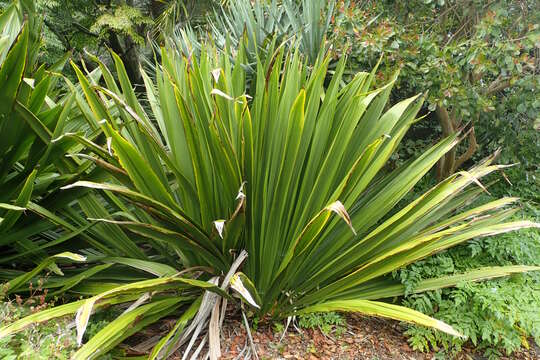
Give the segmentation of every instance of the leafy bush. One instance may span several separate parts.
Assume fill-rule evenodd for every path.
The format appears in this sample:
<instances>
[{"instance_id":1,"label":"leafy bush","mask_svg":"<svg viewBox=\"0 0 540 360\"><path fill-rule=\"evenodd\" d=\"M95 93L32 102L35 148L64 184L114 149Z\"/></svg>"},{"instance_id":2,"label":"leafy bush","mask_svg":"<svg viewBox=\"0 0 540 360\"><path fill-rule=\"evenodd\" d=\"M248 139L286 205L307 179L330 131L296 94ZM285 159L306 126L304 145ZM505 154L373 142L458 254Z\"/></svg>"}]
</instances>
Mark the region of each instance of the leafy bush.
<instances>
[{"instance_id":1,"label":"leafy bush","mask_svg":"<svg viewBox=\"0 0 540 360\"><path fill-rule=\"evenodd\" d=\"M538 78L535 62L539 41L538 16L535 1L523 1L519 2L502 0L489 2L471 0L435 2L412 1L401 4L376 1L340 1L332 30L334 48L338 56L346 51L351 57L351 72L370 68L381 59L381 71L379 81L386 81L398 67L402 70L396 86L399 90L398 97L409 96L418 92L429 90L426 110L434 111L432 116L440 122L440 128L432 127L431 132L442 132L444 136L470 123L477 131L469 136L470 143L455 152L451 152L445 157L446 165L440 162L439 179L461 167L479 150L479 156L486 156L488 145L500 140L501 136L491 137L492 131L483 131L495 125L500 129L499 135L515 131L518 118L522 127L532 128L537 116L539 103L533 95L538 87ZM346 47L347 42L357 46ZM518 115L508 117L507 113Z\"/></svg>"}]
</instances>

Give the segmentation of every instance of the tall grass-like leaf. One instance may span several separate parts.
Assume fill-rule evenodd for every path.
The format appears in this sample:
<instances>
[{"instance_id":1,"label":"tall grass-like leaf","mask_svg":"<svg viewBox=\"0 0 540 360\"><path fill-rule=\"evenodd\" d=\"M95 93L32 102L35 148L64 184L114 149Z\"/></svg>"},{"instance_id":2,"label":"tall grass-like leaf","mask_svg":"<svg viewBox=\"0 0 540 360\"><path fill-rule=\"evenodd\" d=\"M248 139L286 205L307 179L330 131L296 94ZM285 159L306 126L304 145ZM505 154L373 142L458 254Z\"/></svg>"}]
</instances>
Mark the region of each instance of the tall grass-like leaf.
<instances>
[{"instance_id":1,"label":"tall grass-like leaf","mask_svg":"<svg viewBox=\"0 0 540 360\"><path fill-rule=\"evenodd\" d=\"M34 186L34 183L37 173L35 169L28 177L23 185L20 193L15 201L15 206L20 207L26 207L31 198ZM16 209L9 209L0 223L0 233L3 233L10 229L21 215L20 211Z\"/></svg>"},{"instance_id":2,"label":"tall grass-like leaf","mask_svg":"<svg viewBox=\"0 0 540 360\"><path fill-rule=\"evenodd\" d=\"M386 303L367 300L341 300L325 302L303 309L297 313L304 314L314 312L343 311L350 312L358 312L367 315L373 315L381 317L386 317L399 320L435 328L451 335L462 337L462 335L450 326L438 320L434 319L419 312L405 307Z\"/></svg>"},{"instance_id":3,"label":"tall grass-like leaf","mask_svg":"<svg viewBox=\"0 0 540 360\"><path fill-rule=\"evenodd\" d=\"M68 252L64 252L50 257L46 259L38 265L35 269L12 280L6 284L7 292L12 293L19 289L22 286L27 284L31 279L45 268L59 259L66 259L81 262L86 260L86 257L81 255Z\"/></svg>"},{"instance_id":4,"label":"tall grass-like leaf","mask_svg":"<svg viewBox=\"0 0 540 360\"><path fill-rule=\"evenodd\" d=\"M24 26L19 36L0 68L0 85L3 90L0 95L0 114L6 116L12 110L20 84L21 84L22 79L26 65L26 61L29 32L27 27Z\"/></svg>"}]
</instances>

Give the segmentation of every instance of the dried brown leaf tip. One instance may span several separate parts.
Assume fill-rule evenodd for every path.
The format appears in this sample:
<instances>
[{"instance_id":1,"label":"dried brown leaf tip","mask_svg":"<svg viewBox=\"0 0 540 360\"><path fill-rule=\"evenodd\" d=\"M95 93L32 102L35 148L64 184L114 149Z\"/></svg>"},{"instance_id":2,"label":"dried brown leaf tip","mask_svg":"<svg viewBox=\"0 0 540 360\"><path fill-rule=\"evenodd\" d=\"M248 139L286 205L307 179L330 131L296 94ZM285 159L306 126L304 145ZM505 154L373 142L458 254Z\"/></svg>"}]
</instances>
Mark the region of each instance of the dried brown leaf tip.
<instances>
[{"instance_id":1,"label":"dried brown leaf tip","mask_svg":"<svg viewBox=\"0 0 540 360\"><path fill-rule=\"evenodd\" d=\"M358 235L353 227L353 226L349 215L343 204L338 200L331 204L326 207L326 210L332 211L342 218L347 224L350 228L355 236Z\"/></svg>"}]
</instances>

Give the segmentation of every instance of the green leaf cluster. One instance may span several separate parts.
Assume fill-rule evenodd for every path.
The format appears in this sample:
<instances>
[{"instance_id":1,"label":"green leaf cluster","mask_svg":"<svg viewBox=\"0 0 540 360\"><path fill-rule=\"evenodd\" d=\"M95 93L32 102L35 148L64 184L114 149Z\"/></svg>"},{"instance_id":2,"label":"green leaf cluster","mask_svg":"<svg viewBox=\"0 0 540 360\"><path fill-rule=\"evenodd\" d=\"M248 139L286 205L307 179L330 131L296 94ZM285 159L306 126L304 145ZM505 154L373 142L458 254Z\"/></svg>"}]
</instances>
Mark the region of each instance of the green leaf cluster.
<instances>
[{"instance_id":1,"label":"green leaf cluster","mask_svg":"<svg viewBox=\"0 0 540 360\"><path fill-rule=\"evenodd\" d=\"M144 46L145 40L139 33L138 27L143 27L153 23L152 19L142 13L141 10L135 7L124 4L109 10L98 17L91 27L90 30L101 35L99 37L109 37L109 32L113 32L122 35L131 37L136 44Z\"/></svg>"}]
</instances>

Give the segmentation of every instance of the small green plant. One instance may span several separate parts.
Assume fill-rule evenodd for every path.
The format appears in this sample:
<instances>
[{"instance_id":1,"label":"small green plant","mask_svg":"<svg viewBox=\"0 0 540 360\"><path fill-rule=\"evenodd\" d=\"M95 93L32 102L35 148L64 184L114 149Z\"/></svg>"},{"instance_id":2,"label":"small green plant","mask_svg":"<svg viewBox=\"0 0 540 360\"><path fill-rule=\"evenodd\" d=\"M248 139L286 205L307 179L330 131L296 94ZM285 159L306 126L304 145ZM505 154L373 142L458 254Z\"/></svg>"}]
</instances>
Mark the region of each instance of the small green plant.
<instances>
[{"instance_id":1,"label":"small green plant","mask_svg":"<svg viewBox=\"0 0 540 360\"><path fill-rule=\"evenodd\" d=\"M414 308L423 309L428 313L443 319L459 328L468 337L464 339L451 338L419 327L409 327L406 333L413 348L424 351L432 349L445 351L454 353L460 351L466 341L470 341L477 349L484 351L484 355L490 358L496 358L503 353L510 355L522 346L529 348L530 344L526 334L533 334L533 341L538 341L540 318L537 310L540 305L540 292L535 287L539 280L522 275L515 278L504 279L478 284L464 284L454 289L411 296L406 300L406 304ZM527 292L522 291L523 287L530 288Z\"/></svg>"},{"instance_id":2,"label":"small green plant","mask_svg":"<svg viewBox=\"0 0 540 360\"><path fill-rule=\"evenodd\" d=\"M77 349L76 329L71 325L72 319L67 316L56 320L30 326L22 331L10 336L0 339L0 360L69 360ZM39 296L33 296L24 300L18 297L16 302L5 301L0 303L0 323L5 324L10 324L26 316L37 313L39 307L28 305L39 301ZM87 326L86 340L95 335L113 320L121 314L121 309L111 307L95 314ZM108 353L100 358L102 360L111 358Z\"/></svg>"},{"instance_id":3,"label":"small green plant","mask_svg":"<svg viewBox=\"0 0 540 360\"><path fill-rule=\"evenodd\" d=\"M1 339L0 340L0 359L7 360L15 360L17 359L17 355L14 349L12 349L9 345L11 341L12 337L13 336L11 336Z\"/></svg>"},{"instance_id":4,"label":"small green plant","mask_svg":"<svg viewBox=\"0 0 540 360\"><path fill-rule=\"evenodd\" d=\"M0 359L5 360L12 360L16 359L25 360L47 360L51 359L64 360L68 360L75 351L77 347L75 330L67 325L72 320L68 318L63 318L53 321L37 325L33 325L14 335L0 339ZM33 313L30 306L26 306L11 302L2 302L0 305L0 321L4 324L8 324Z\"/></svg>"},{"instance_id":5,"label":"small green plant","mask_svg":"<svg viewBox=\"0 0 540 360\"><path fill-rule=\"evenodd\" d=\"M88 326L83 338L85 342L91 338L104 328L112 321L116 318L121 315L122 311L116 307L112 307L103 310L99 312L91 318L91 322L89 322Z\"/></svg>"},{"instance_id":6,"label":"small green plant","mask_svg":"<svg viewBox=\"0 0 540 360\"><path fill-rule=\"evenodd\" d=\"M338 336L342 334L345 330L346 322L343 316L336 312L328 312L324 313L313 313L299 316L298 323L301 328L308 329L319 329L323 334L327 335L333 332Z\"/></svg>"},{"instance_id":7,"label":"small green plant","mask_svg":"<svg viewBox=\"0 0 540 360\"><path fill-rule=\"evenodd\" d=\"M285 328L284 324L280 322L275 321L277 322L274 322L272 326L273 326L274 333L279 334L281 335L283 332Z\"/></svg>"}]
</instances>

